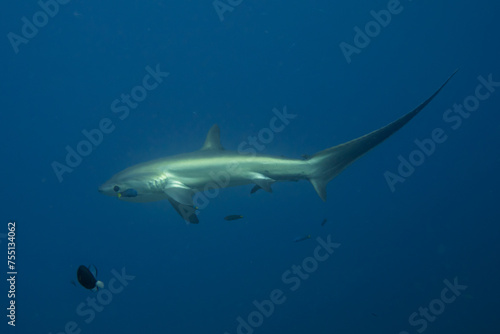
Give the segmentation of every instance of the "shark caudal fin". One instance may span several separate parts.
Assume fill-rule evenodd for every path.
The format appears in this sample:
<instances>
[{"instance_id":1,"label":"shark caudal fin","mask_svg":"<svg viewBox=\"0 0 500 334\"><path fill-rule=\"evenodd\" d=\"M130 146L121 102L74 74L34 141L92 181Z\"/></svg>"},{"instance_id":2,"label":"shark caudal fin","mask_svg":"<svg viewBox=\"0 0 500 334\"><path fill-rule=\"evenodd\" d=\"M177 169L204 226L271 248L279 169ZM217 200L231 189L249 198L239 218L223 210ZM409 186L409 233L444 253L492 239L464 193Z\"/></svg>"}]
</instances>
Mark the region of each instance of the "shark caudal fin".
<instances>
[{"instance_id":1,"label":"shark caudal fin","mask_svg":"<svg viewBox=\"0 0 500 334\"><path fill-rule=\"evenodd\" d=\"M435 93L413 110L395 121L381 128L363 136L345 143L326 149L315 154L308 159L309 164L311 165L308 178L311 183L322 200L326 201L326 187L327 183L337 176L347 167L356 160L389 137L400 129L414 117L436 96L455 74L459 70L456 70Z\"/></svg>"}]
</instances>

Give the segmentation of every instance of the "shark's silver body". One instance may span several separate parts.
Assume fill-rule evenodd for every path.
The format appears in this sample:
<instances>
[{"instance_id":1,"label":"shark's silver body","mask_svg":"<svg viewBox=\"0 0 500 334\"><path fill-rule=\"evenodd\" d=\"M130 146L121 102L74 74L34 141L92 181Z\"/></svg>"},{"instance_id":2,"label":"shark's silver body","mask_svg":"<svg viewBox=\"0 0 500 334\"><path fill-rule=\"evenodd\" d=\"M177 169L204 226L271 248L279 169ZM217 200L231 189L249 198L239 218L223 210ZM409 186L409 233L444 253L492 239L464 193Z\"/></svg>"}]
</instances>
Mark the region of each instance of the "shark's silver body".
<instances>
[{"instance_id":1,"label":"shark's silver body","mask_svg":"<svg viewBox=\"0 0 500 334\"><path fill-rule=\"evenodd\" d=\"M100 192L110 196L115 196L127 201L142 202L169 200L179 214L188 222L198 223L196 212L196 194L203 191L210 192L215 189L250 184L255 184L253 192L261 188L269 192L273 183L279 181L291 181L306 180L310 181L321 198L326 201L326 184L353 162L397 131L421 111L439 92L451 78L451 76L433 95L415 109L394 122L373 132L343 144L321 151L306 159L293 159L271 156L244 154L234 151L227 151L221 146L219 126L215 125L210 129L203 147L197 151L154 160L136 165L119 172L99 188Z\"/></svg>"}]
</instances>

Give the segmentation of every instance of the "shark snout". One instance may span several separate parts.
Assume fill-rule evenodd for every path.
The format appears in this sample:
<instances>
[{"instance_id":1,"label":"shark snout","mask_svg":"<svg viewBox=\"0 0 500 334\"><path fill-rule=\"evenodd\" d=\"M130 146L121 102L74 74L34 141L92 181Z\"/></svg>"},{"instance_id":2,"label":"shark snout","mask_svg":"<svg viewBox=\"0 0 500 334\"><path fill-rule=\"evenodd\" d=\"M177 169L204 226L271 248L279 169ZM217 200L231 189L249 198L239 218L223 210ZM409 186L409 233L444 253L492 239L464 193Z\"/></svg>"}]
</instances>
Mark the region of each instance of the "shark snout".
<instances>
[{"instance_id":1,"label":"shark snout","mask_svg":"<svg viewBox=\"0 0 500 334\"><path fill-rule=\"evenodd\" d=\"M107 195L110 195L110 193L113 193L112 187L106 184L104 184L98 187L98 189L99 193Z\"/></svg>"}]
</instances>

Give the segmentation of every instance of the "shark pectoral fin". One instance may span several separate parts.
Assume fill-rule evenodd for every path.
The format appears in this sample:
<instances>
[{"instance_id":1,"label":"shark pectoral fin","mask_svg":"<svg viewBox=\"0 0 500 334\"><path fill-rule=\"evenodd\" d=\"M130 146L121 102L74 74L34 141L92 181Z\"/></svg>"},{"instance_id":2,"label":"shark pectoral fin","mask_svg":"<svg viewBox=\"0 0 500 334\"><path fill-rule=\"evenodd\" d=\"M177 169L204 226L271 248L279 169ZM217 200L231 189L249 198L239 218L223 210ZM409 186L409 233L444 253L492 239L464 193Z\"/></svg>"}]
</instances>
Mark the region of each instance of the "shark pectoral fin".
<instances>
[{"instance_id":1,"label":"shark pectoral fin","mask_svg":"<svg viewBox=\"0 0 500 334\"><path fill-rule=\"evenodd\" d=\"M196 208L193 202L193 197L194 191L190 188L185 185L181 182L172 180L168 182L163 190L167 196L169 201L177 212L182 216L182 218L188 222L197 224L199 221L196 215Z\"/></svg>"},{"instance_id":2,"label":"shark pectoral fin","mask_svg":"<svg viewBox=\"0 0 500 334\"><path fill-rule=\"evenodd\" d=\"M193 204L192 195L193 197L193 192L191 189L187 188L177 188L173 187L175 188L168 188L164 189L165 194L170 198L171 198L177 202L178 202L185 205L191 205Z\"/></svg>"},{"instance_id":3,"label":"shark pectoral fin","mask_svg":"<svg viewBox=\"0 0 500 334\"><path fill-rule=\"evenodd\" d=\"M253 183L254 183L259 187L266 191L271 193L272 192L271 185L275 182L277 182L275 180L265 176L261 174L254 174L251 179ZM251 190L254 192L258 190L259 189L255 187Z\"/></svg>"},{"instance_id":4,"label":"shark pectoral fin","mask_svg":"<svg viewBox=\"0 0 500 334\"><path fill-rule=\"evenodd\" d=\"M177 212L186 221L190 223L196 224L200 223L199 222L198 218L196 214L196 209L193 204L189 205L180 203L169 197L168 199L169 201Z\"/></svg>"},{"instance_id":5,"label":"shark pectoral fin","mask_svg":"<svg viewBox=\"0 0 500 334\"><path fill-rule=\"evenodd\" d=\"M192 189L180 182L174 181L169 181L163 190L166 195L174 200L179 203L186 205L193 205L193 201L192 199L194 192Z\"/></svg>"}]
</instances>

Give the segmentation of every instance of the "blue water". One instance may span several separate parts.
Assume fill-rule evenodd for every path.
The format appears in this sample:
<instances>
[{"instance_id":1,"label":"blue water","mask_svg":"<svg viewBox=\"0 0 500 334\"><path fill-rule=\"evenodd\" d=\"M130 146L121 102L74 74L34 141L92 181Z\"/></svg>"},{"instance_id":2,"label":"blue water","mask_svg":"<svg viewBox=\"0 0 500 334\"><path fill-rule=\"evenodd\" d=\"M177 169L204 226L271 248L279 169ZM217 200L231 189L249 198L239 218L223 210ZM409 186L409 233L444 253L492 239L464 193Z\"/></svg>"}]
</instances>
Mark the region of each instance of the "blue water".
<instances>
[{"instance_id":1,"label":"blue water","mask_svg":"<svg viewBox=\"0 0 500 334\"><path fill-rule=\"evenodd\" d=\"M498 35L500 4L493 1L378 1L275 1L271 3L220 0L218 12L211 1L130 1L109 3L73 1L48 8L52 15L40 14L40 4L35 1L12 2L2 11L0 25L5 37L1 43L2 139L2 211L0 223L1 333L455 333L499 333L499 193L500 87L483 81L500 82ZM167 202L128 203L98 194L97 187L123 168L152 159L199 149L213 123L220 126L223 146L232 150L270 126L275 109L297 116L265 143L261 153L299 158L366 134L402 116L432 94L459 67L459 72L422 113L396 134L355 163L328 185L328 200L323 203L307 181L273 184L273 194L260 191L250 195L251 185L222 190L199 214L200 225L187 225ZM73 283L79 265L95 265L106 288L95 293ZM9 221L15 221L15 298L8 297L7 236ZM69 171L56 175L54 164L66 165L67 148L76 149L79 144L86 155ZM418 165L391 188L384 175L398 173L398 164L411 158ZM106 130L96 145L86 146L83 132L101 127ZM430 154L419 153L415 140L428 143L435 130L441 133ZM116 99L132 92L141 102L129 105ZM15 327L8 324L9 302L15 301ZM450 114L447 110L465 102L470 111ZM155 80L144 78L155 69L164 73ZM245 216L232 222L222 219L231 213ZM341 47L348 44L357 51L346 56ZM312 238L294 243L295 239L309 234Z\"/></svg>"}]
</instances>

